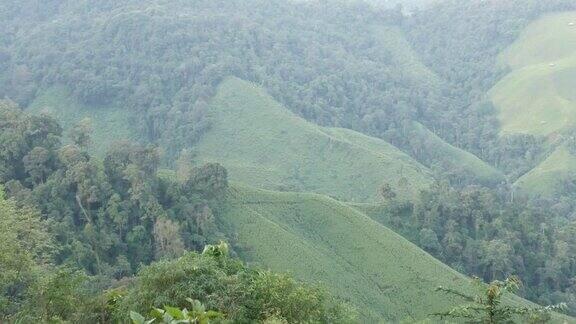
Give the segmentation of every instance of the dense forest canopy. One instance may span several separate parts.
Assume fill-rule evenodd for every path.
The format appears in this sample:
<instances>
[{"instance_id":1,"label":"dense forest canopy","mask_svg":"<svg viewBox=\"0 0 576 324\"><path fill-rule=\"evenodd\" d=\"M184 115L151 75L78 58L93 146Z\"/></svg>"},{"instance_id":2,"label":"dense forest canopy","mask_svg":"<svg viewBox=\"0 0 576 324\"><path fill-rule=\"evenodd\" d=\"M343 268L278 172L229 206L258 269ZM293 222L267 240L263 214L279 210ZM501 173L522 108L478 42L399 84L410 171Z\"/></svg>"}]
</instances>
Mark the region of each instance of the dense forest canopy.
<instances>
[{"instance_id":1,"label":"dense forest canopy","mask_svg":"<svg viewBox=\"0 0 576 324\"><path fill-rule=\"evenodd\" d=\"M516 275L525 283L519 294L541 304L567 303L570 314L576 314L575 170L576 149L573 124L551 134L503 133L499 109L489 92L511 72L512 67L502 62L501 54L519 39L526 27L550 13L576 11L573 0L513 0L509 1L459 0L415 1L157 0L5 0L0 3L0 100L0 154L0 220L1 262L12 268L0 274L0 316L19 316L34 298L54 299L54 310L40 302L38 313L42 321L53 317L77 322L83 312L101 321L122 320L130 310L145 313L152 307L186 307L188 298L200 299L205 306L237 320L305 322L353 321L355 313L320 289L304 286L289 277L253 270L231 259L193 253L221 240L231 241L233 256L243 256L235 233L218 218L230 187L228 170L218 163L195 164L204 140L219 121L213 105L219 89L229 79L246 86L233 89L259 88L245 96L272 97L263 101L308 120L296 128L319 136L298 143L282 124L274 125L296 145L316 141L332 151L335 144L355 146L377 157L398 149L386 159L403 159L423 170L422 188L408 188L402 162L397 183L384 182L374 194L380 201L375 205L353 205L455 269L488 282ZM83 109L106 113L111 109L124 117L119 126L136 130L136 139L94 144L93 123L86 118L64 128L56 119L38 111L39 99L57 87L60 95ZM245 168L264 169L258 176L281 174L286 183L307 183L290 177L344 181L326 171L327 177L312 177L291 163L287 170L244 159L239 154L226 158ZM353 164L348 150L340 155L318 156L325 163L370 166L348 176L359 178L377 173L372 169L397 165L374 158L363 164ZM204 291L173 292L183 284L181 274L200 267L208 274L197 280L214 284L214 295ZM226 107L245 107L254 102L241 96L223 98ZM540 186L542 178L552 194L528 194L525 186ZM242 140L274 133L251 132L238 122ZM268 307L261 306L283 289L293 292ZM305 155L297 149L274 157L297 160ZM88 300L81 310L70 308L73 298ZM228 305L229 298L246 299L243 305ZM318 192L327 184L313 184L305 189ZM95 295L105 299L104 306L91 304ZM283 302L304 310L301 318ZM93 154L95 145L107 148L102 155ZM360 133L349 133L327 127L349 128ZM548 62L539 67L548 70L557 66ZM401 191L419 192L408 199ZM52 291L49 285L62 285L62 290ZM224 147L223 143L212 140L209 145ZM550 180L545 177L553 172L558 179ZM159 288L169 278L173 285ZM319 166L306 172L324 172ZM305 156L305 163L319 161ZM97 307L115 308L108 313ZM321 155L311 144L307 149Z\"/></svg>"}]
</instances>

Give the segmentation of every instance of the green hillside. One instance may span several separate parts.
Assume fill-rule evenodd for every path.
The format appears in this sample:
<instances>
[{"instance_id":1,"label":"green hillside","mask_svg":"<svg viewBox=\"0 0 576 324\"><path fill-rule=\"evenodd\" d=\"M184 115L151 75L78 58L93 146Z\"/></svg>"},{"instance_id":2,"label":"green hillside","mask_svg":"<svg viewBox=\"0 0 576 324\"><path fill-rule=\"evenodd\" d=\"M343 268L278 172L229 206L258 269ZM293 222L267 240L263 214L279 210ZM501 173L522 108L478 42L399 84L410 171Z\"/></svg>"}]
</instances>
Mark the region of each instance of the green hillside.
<instances>
[{"instance_id":1,"label":"green hillside","mask_svg":"<svg viewBox=\"0 0 576 324\"><path fill-rule=\"evenodd\" d=\"M131 126L130 119L130 112L124 109L112 106L94 107L87 106L74 99L64 87L55 86L41 93L34 101L28 109L32 113L45 113L55 118L61 125L65 131L72 127L84 118L90 118L92 123L93 133L93 152L99 155L104 154L110 143L122 139L127 139L134 140L138 139L138 132Z\"/></svg>"},{"instance_id":2,"label":"green hillside","mask_svg":"<svg viewBox=\"0 0 576 324\"><path fill-rule=\"evenodd\" d=\"M514 70L502 79L490 92L490 96L499 110L503 133L521 133L539 135L548 135L575 125L576 119L576 95L574 91L576 84L576 11L548 15L529 25L516 42L503 52L500 56L500 61Z\"/></svg>"},{"instance_id":3,"label":"green hillside","mask_svg":"<svg viewBox=\"0 0 576 324\"><path fill-rule=\"evenodd\" d=\"M539 195L545 197L550 197L562 192L563 181L576 177L576 156L572 154L566 147L560 146L544 161L535 168L517 180L515 185L519 190L519 192L531 195Z\"/></svg>"},{"instance_id":4,"label":"green hillside","mask_svg":"<svg viewBox=\"0 0 576 324\"><path fill-rule=\"evenodd\" d=\"M241 247L241 257L258 265L278 271L287 271L306 281L323 283L334 293L354 304L360 309L365 321L372 323L382 319L395 322L405 319L421 319L436 311L444 310L456 301L446 299L433 290L440 285L466 291L470 289L469 282L464 276L438 261L400 236L349 206L327 197L315 194L283 193L254 189L234 184L229 192L220 220Z\"/></svg>"},{"instance_id":5,"label":"green hillside","mask_svg":"<svg viewBox=\"0 0 576 324\"><path fill-rule=\"evenodd\" d=\"M228 169L232 179L267 189L317 192L348 200L360 201L373 200L379 187L384 183L390 183L402 196L409 197L430 184L433 179L427 169L393 146L380 139L372 138L350 130L319 127L294 115L280 105L262 89L253 84L234 78L229 78L221 84L210 106L209 116L212 126L195 148L199 162L215 161L221 163Z\"/></svg>"},{"instance_id":6,"label":"green hillside","mask_svg":"<svg viewBox=\"0 0 576 324\"><path fill-rule=\"evenodd\" d=\"M493 184L503 180L504 176L500 171L483 161L473 154L449 144L418 122L414 122L411 129L407 131L406 135L411 141L419 141L419 147L414 149L418 151L414 154L424 156L420 159L423 163L434 163L445 172L456 172L465 173L470 175L481 183L489 184ZM426 164L431 168L431 164Z\"/></svg>"}]
</instances>

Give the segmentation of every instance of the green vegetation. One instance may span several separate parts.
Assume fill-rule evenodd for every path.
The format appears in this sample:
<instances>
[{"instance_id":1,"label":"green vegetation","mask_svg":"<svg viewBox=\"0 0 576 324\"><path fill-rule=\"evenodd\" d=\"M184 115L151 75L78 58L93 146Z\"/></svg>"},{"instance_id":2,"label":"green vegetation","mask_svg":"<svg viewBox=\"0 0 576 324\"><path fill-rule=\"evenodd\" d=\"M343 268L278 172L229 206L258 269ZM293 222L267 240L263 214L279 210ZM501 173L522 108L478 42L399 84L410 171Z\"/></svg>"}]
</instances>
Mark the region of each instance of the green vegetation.
<instances>
[{"instance_id":1,"label":"green vegetation","mask_svg":"<svg viewBox=\"0 0 576 324\"><path fill-rule=\"evenodd\" d=\"M540 135L549 135L575 125L576 121L576 99L574 93L576 70L576 12L565 12L545 16L527 27L517 41L513 44L500 55L500 61L513 69L511 73L501 80L490 92L490 96L499 110L499 117L502 123L502 132L507 133L522 133Z\"/></svg>"},{"instance_id":2,"label":"green vegetation","mask_svg":"<svg viewBox=\"0 0 576 324\"><path fill-rule=\"evenodd\" d=\"M202 254L189 253L176 260L158 262L144 268L139 273L135 284L129 287L117 310L117 314L122 318L126 318L128 310L146 312L152 307L160 307L172 304L178 308L166 307L165 311L157 309L152 311L153 317L166 318L165 314L171 317L185 317L179 309L190 306L190 296L201 301L203 305L193 301L193 309L187 316L213 317L219 315L212 312L205 312L205 309L217 310L226 319L234 323L260 323L269 321L273 323L354 323L356 314L352 309L328 295L326 291L317 286L301 284L287 275L258 270L249 268L237 260L228 257L228 247L224 242L216 246L207 246Z\"/></svg>"},{"instance_id":3,"label":"green vegetation","mask_svg":"<svg viewBox=\"0 0 576 324\"><path fill-rule=\"evenodd\" d=\"M29 208L17 208L15 200L6 200L4 196L4 189L0 186L0 316L0 320L3 314L14 314L25 302L26 298L33 294L33 288L39 281L39 270L43 263L50 259L54 248L50 236L45 230L45 225L41 220L38 212Z\"/></svg>"},{"instance_id":4,"label":"green vegetation","mask_svg":"<svg viewBox=\"0 0 576 324\"><path fill-rule=\"evenodd\" d=\"M502 298L506 293L515 293L520 287L521 283L516 277L511 277L503 281L493 281L488 285L484 285L479 279L475 278L474 283L478 291L473 297L454 290L439 287L438 290L454 296L462 297L466 299L467 303L456 307L446 312L435 314L441 318L453 318L459 320L463 320L467 323L489 324L508 323L514 323L515 319L520 319L527 323L544 323L550 320L552 317L551 311L565 308L563 305L550 306L537 308L517 307L503 305Z\"/></svg>"},{"instance_id":5,"label":"green vegetation","mask_svg":"<svg viewBox=\"0 0 576 324\"><path fill-rule=\"evenodd\" d=\"M151 312L152 319L147 320L143 315L133 311L130 312L130 316L133 324L147 324L154 323L177 324L187 323L206 324L223 321L223 314L215 311L206 310L204 305L199 300L187 299L190 303L191 309L186 308L181 309L170 306L164 306L162 309L158 308L154 308Z\"/></svg>"},{"instance_id":6,"label":"green vegetation","mask_svg":"<svg viewBox=\"0 0 576 324\"><path fill-rule=\"evenodd\" d=\"M82 2L67 0L64 4L31 0L8 0L2 3L2 14L7 13L0 26L4 30L20 29L18 35L7 33L0 38L0 56L3 62L0 81L0 97L8 96L23 106L28 106L38 95L57 84L66 86L75 99L88 106L105 106L117 103L131 112L142 139L162 144L169 158L174 158L180 150L194 144L211 125L205 121L206 105L223 79L234 76L263 85L273 97L299 116L323 125L341 126L379 135L403 119L424 119L436 107L456 108L442 96L440 87L429 88L429 74L420 75L413 57L405 56L407 44L399 27L403 15L397 10L381 10L356 2L298 2L279 0L158 1ZM35 24L24 23L33 20Z\"/></svg>"},{"instance_id":7,"label":"green vegetation","mask_svg":"<svg viewBox=\"0 0 576 324\"><path fill-rule=\"evenodd\" d=\"M572 56L576 53L576 40L573 35L576 34L576 12L561 12L547 15L533 22L523 30L521 34L516 41L500 54L499 59L501 63L506 65L515 70L532 65L544 63L553 63L567 57Z\"/></svg>"},{"instance_id":8,"label":"green vegetation","mask_svg":"<svg viewBox=\"0 0 576 324\"><path fill-rule=\"evenodd\" d=\"M412 203L389 198L387 202L379 206L360 204L354 206L382 224L389 227L451 267L472 276L479 276L483 281L488 282L515 275L519 277L525 284L519 294L543 305L557 304L566 301L570 310L576 309L576 296L570 279L575 272L576 251L572 248L576 242L576 221L565 216L572 208L571 203L574 199L565 199L558 202L537 200L528 201L511 192L503 194L475 186L470 186L463 189L454 189L446 183L437 183L429 190L423 191L418 199Z\"/></svg>"},{"instance_id":9,"label":"green vegetation","mask_svg":"<svg viewBox=\"0 0 576 324\"><path fill-rule=\"evenodd\" d=\"M528 66L513 72L500 81L490 92L491 97L498 108L503 127L502 131L506 133L519 133L539 135L547 135L564 130L575 125L576 117L576 104L572 92L574 79L576 68L576 56L550 63L544 63Z\"/></svg>"},{"instance_id":10,"label":"green vegetation","mask_svg":"<svg viewBox=\"0 0 576 324\"><path fill-rule=\"evenodd\" d=\"M421 124L416 122L411 123L407 123L403 129L402 136L396 140L406 142L402 147L410 148L410 154L433 170L435 174L440 177L450 179L454 185L463 185L468 182L479 183L486 185L493 185L503 181L504 177L503 173L483 161L473 154L451 145L443 140Z\"/></svg>"},{"instance_id":11,"label":"green vegetation","mask_svg":"<svg viewBox=\"0 0 576 324\"><path fill-rule=\"evenodd\" d=\"M133 124L132 119L131 112L112 105L94 107L83 104L77 100L62 86L55 86L45 91L33 101L27 111L36 114L47 114L59 122L65 131L69 130L83 119L89 118L92 125L92 141L94 146L89 149L99 156L104 156L108 147L109 143L120 140L137 140L139 136L137 131L138 127Z\"/></svg>"},{"instance_id":12,"label":"green vegetation","mask_svg":"<svg viewBox=\"0 0 576 324\"><path fill-rule=\"evenodd\" d=\"M323 283L330 292L358 307L361 321L416 321L466 300L473 288L460 272L489 282L517 274L526 284L518 293L542 304L567 303L570 312L576 315L576 222L576 128L574 108L576 80L575 2L571 0L442 0L436 5L413 11L383 0L375 7L361 1L211 0L3 0L0 9L0 95L21 104L23 111L8 101L0 103L0 183L6 194L0 198L0 321L41 322L116 322L149 317L166 321L208 321L207 308L237 322L337 322L352 315L323 290L268 271L250 269L223 256L224 245L208 247L203 255L192 253L219 239L231 242L231 253L263 267L290 273L309 284ZM504 307L532 307L525 300L505 297ZM499 303L499 290L510 288L495 281L491 303ZM435 286L463 293L445 299ZM473 316L481 302L455 315ZM229 178L246 184L228 185ZM426 1L397 0L406 4Z\"/></svg>"},{"instance_id":13,"label":"green vegetation","mask_svg":"<svg viewBox=\"0 0 576 324\"><path fill-rule=\"evenodd\" d=\"M72 144L61 145L61 128L54 120L46 116L29 115L10 103L0 102L0 181L5 185L7 194L22 203L37 208L48 222L58 245L56 259L59 264L65 263L86 270L89 274L105 276L118 279L131 274L142 264L147 264L154 260L179 256L187 249L199 249L209 242L219 238L212 211L218 195L227 185L226 170L216 164L186 167L191 161L182 161L182 171L179 178L174 179L158 175L159 153L157 148L123 141L112 145L102 161L95 158L86 151L89 141L89 128L82 126L75 128Z\"/></svg>"},{"instance_id":14,"label":"green vegetation","mask_svg":"<svg viewBox=\"0 0 576 324\"><path fill-rule=\"evenodd\" d=\"M218 161L228 169L232 179L263 188L297 191L309 191L327 194L343 199L360 201L375 200L378 189L383 183L390 183L402 197L412 197L431 183L432 177L427 169L385 141L344 129L318 127L292 114L275 101L264 91L255 85L232 77L222 83L210 104L208 117L213 125L194 148L195 158L201 163Z\"/></svg>"},{"instance_id":15,"label":"green vegetation","mask_svg":"<svg viewBox=\"0 0 576 324\"><path fill-rule=\"evenodd\" d=\"M500 64L510 67L513 71L506 76L490 91L490 95L499 110L499 117L502 123L502 134L522 133L548 137L549 151L534 168L520 176L513 185L518 193L549 198L559 197L566 193L566 182L574 178L574 155L568 147L572 129L576 124L576 98L574 94L576 75L576 12L571 11L546 15L527 26L518 39L499 56Z\"/></svg>"},{"instance_id":16,"label":"green vegetation","mask_svg":"<svg viewBox=\"0 0 576 324\"><path fill-rule=\"evenodd\" d=\"M445 93L453 94L452 98L460 109L456 114L441 109L442 122L432 123L419 121L451 144L472 153L505 173L514 179L536 165L533 154L539 150L539 140L525 136L503 132L509 136L502 136L502 129L498 116L499 107L487 92L509 71L503 64L498 64L498 55L515 42L524 28L537 18L551 12L576 10L576 3L571 0L523 0L493 1L473 0L469 1L445 0L432 7L415 13L405 21L404 29L410 43L422 59L425 65L447 84ZM531 115L523 109L510 111L510 117L524 118ZM510 92L501 91L502 97L506 101L506 94L519 99L523 97ZM454 128L462 129L455 133Z\"/></svg>"}]
</instances>

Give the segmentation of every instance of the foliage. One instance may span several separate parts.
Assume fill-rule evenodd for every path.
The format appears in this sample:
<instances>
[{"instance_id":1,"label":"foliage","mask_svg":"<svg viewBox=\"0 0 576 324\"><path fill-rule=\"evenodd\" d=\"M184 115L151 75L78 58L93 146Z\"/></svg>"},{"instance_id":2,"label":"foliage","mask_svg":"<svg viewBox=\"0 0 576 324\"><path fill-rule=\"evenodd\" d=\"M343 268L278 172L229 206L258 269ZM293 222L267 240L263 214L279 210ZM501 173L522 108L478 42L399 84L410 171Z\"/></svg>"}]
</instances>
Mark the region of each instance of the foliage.
<instances>
[{"instance_id":1,"label":"foliage","mask_svg":"<svg viewBox=\"0 0 576 324\"><path fill-rule=\"evenodd\" d=\"M446 183L437 183L429 190L423 191L414 204L396 200L379 209L368 209L369 216L390 227L450 266L469 275L477 275L487 282L517 274L525 284L520 295L543 304L555 304L563 301L567 302L571 312L575 311L573 274L576 270L576 252L574 248L575 223L564 215L572 208L570 204L550 201L538 200L527 201L521 198L513 196L513 192L503 190L499 195L486 188L470 186L460 190L452 188Z\"/></svg>"},{"instance_id":2,"label":"foliage","mask_svg":"<svg viewBox=\"0 0 576 324\"><path fill-rule=\"evenodd\" d=\"M524 318L525 323L545 323L550 321L551 317L551 312L564 309L566 305L549 306L536 308L532 308L504 305L502 303L502 298L505 293L514 293L519 289L520 285L519 278L511 277L503 281L494 281L485 286L477 277L474 282L478 292L475 296L470 296L454 290L441 287L437 288L439 291L465 299L469 303L457 306L446 312L433 314L442 318L451 318L463 320L467 323L480 323L485 324L508 323L515 323L518 317Z\"/></svg>"},{"instance_id":3,"label":"foliage","mask_svg":"<svg viewBox=\"0 0 576 324\"><path fill-rule=\"evenodd\" d=\"M51 237L45 230L45 225L40 219L38 212L30 208L18 208L14 200L5 200L3 188L0 186L0 321L15 314L25 301L27 297L34 291L34 287L40 280L40 274L42 265L49 260L54 248Z\"/></svg>"},{"instance_id":4,"label":"foliage","mask_svg":"<svg viewBox=\"0 0 576 324\"><path fill-rule=\"evenodd\" d=\"M36 207L47 221L59 247L56 257L57 264L67 263L85 269L91 274L101 274L118 279L131 274L142 263L146 264L157 258L180 256L185 249L199 250L208 241L219 237L214 221L211 206L217 205L217 199L227 187L227 171L217 164L191 168L189 178L183 182L157 175L159 164L158 148L126 142L117 143L110 148L102 162L88 155L86 148L90 141L88 120L83 122L72 132L76 144L59 146L61 129L53 120L45 116L33 117L10 105L2 104L0 111L2 147L0 151L1 178L5 181L8 195L20 202Z\"/></svg>"},{"instance_id":5,"label":"foliage","mask_svg":"<svg viewBox=\"0 0 576 324\"><path fill-rule=\"evenodd\" d=\"M130 314L133 324L160 323L174 324L179 323L188 323L207 324L212 323L222 318L222 314L214 311L206 311L205 308L200 301L191 299L189 298L188 300L191 306L190 312L187 308L182 309L166 306L162 309L156 308L151 311L152 319L148 320L140 314L132 311Z\"/></svg>"},{"instance_id":6,"label":"foliage","mask_svg":"<svg viewBox=\"0 0 576 324\"><path fill-rule=\"evenodd\" d=\"M152 318L161 319L165 322L184 320L185 323L191 317L198 317L198 320L219 318L218 313L204 310L209 309L215 310L232 322L260 322L272 317L291 323L323 322L328 323L346 323L354 321L354 312L344 305L336 301L321 288L301 284L286 275L250 269L238 261L227 257L228 246L224 243L214 246L207 246L202 254L189 253L178 259L171 261L159 261L140 270L135 286L130 288L123 301L122 312L117 316L122 317L132 309L135 313L131 313L132 318L142 319L136 313L164 305L175 305L175 307L154 308L151 314ZM188 306L193 303L191 311L180 310Z\"/></svg>"},{"instance_id":7,"label":"foliage","mask_svg":"<svg viewBox=\"0 0 576 324\"><path fill-rule=\"evenodd\" d=\"M159 144L165 152L163 159L171 165L182 149L196 145L217 122L209 119L210 103L223 79L233 76L259 84L284 106L302 117L322 125L345 127L388 140L440 174L446 174L459 185L477 181L494 185L502 178L494 166L515 179L536 165L543 147L541 138L510 135L501 138L497 111L486 92L507 72L498 62L498 55L512 43L529 22L548 12L576 9L570 0L460 1L448 0L404 16L401 8L384 9L356 1L266 1L260 0L155 2L126 0L113 2L66 1L62 3L10 0L3 3L2 29L7 31L0 40L0 57L4 63L0 79L0 95L12 98L25 106L58 87L69 93L65 102L78 102L78 110L107 111L116 116L116 120L93 121L109 129L109 124L121 124L106 133L117 134L119 129L136 129L143 141ZM410 136L410 123L418 122L437 139L428 140L427 136Z\"/></svg>"},{"instance_id":8,"label":"foliage","mask_svg":"<svg viewBox=\"0 0 576 324\"><path fill-rule=\"evenodd\" d=\"M233 76L261 85L278 101L298 115L322 125L346 127L388 140L408 151L422 146L422 140L409 142L402 140L405 123L419 122L449 144L458 148L462 147L492 163L506 153L496 136L498 128L493 107L481 92L502 75L493 65L499 50L511 43L525 22L541 12L568 8L559 1L540 6L536 0L519 6L524 10L509 10L515 6L484 5L485 1L452 1L404 16L400 8L384 9L367 5L359 1L266 1L260 0L178 1L164 2L127 0L101 3L66 1L59 3L9 0L3 3L6 16L0 27L11 32L5 33L0 49L6 63L0 82L2 93L26 106L55 86L64 88L79 105L93 111L112 106L127 112L118 115L119 120L131 115L124 128L137 128L142 139L160 144L166 151L165 160L171 164L182 149L195 145L215 123L207 117L210 102L219 84L228 77ZM431 155L435 159L446 162L441 156ZM445 163L434 163L446 169Z\"/></svg>"},{"instance_id":9,"label":"foliage","mask_svg":"<svg viewBox=\"0 0 576 324\"><path fill-rule=\"evenodd\" d=\"M0 187L0 320L27 322L32 321L73 320L77 314L85 296L81 288L87 278L83 273L66 268L56 268L51 264L54 253L57 247L51 234L46 231L47 223L41 219L37 210L24 206L20 206L12 199L6 200Z\"/></svg>"},{"instance_id":10,"label":"foliage","mask_svg":"<svg viewBox=\"0 0 576 324\"><path fill-rule=\"evenodd\" d=\"M521 176L514 184L514 189L517 190L517 195L521 197L524 196L548 198L556 198L569 195L575 191L571 188L563 186L565 182L576 178L576 155L570 151L566 145L561 145L553 150L550 155L533 169Z\"/></svg>"}]
</instances>

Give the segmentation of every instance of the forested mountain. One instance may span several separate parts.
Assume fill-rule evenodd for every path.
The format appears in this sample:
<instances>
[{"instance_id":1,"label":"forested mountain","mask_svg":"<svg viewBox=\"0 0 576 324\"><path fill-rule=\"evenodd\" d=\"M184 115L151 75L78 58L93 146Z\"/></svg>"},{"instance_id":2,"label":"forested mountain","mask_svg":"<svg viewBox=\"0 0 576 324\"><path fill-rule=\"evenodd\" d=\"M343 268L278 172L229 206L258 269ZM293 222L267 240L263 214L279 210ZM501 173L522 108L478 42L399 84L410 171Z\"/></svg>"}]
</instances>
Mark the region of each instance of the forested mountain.
<instances>
[{"instance_id":1,"label":"forested mountain","mask_svg":"<svg viewBox=\"0 0 576 324\"><path fill-rule=\"evenodd\" d=\"M569 312L576 315L576 244L574 240L576 213L576 137L574 83L576 4L571 0L439 0L435 1L259 0L4 0L0 4L0 86L0 113L0 203L54 246L49 247L25 236L10 234L6 250L16 256L24 246L32 251L21 255L28 272L15 285L12 271L0 279L2 316L19 314L34 295L53 280L89 281L57 297L70 298L81 290L101 301L83 310L71 309L65 300L53 317L77 322L83 312L104 322L124 319L129 310L146 313L149 308L170 305L186 308L188 296L234 320L305 322L353 321L356 313L339 302L341 298L357 309L360 321L415 321L460 302L441 298L434 286L471 292L467 279L452 269L488 282L516 275L525 283L518 293L540 304L567 303ZM185 273L199 267L212 274L198 281L227 282L214 298L204 290L191 297L170 289L156 291L153 285L163 281L162 272ZM322 284L336 299L314 288L271 273L273 290L262 289L267 278L245 266L195 253L222 240L230 243L231 255L260 267L292 272L299 281ZM279 284L316 296L307 302L296 295L294 306L316 305L325 311L296 317L278 301L268 309L262 306ZM240 298L236 289L254 289L257 296L240 305L226 306L226 298ZM98 318L102 300L118 307ZM506 296L506 304L529 305L525 300ZM38 309L42 321L53 310ZM8 218L14 233L24 229ZM182 278L175 274L173 287L180 287Z\"/></svg>"},{"instance_id":2,"label":"forested mountain","mask_svg":"<svg viewBox=\"0 0 576 324\"><path fill-rule=\"evenodd\" d=\"M27 25L25 19L4 19L3 51L7 67L2 88L9 97L27 107L46 87L58 84L65 86L82 105L106 106L114 103L134 112L134 122L144 140L162 143L170 156L174 156L183 148L192 145L209 126L205 118L207 103L222 80L231 75L263 85L269 93L288 108L307 119L323 125L346 127L390 139L401 137L402 123L408 120L416 120L438 132L449 127L456 133L463 132L469 125L457 119L458 97L446 96L449 91L444 82L424 67L410 49L398 27L403 24L403 14L394 10L377 10L361 3L261 1L174 1L74 3L60 2L5 2L5 12L18 12L25 8L39 23Z\"/></svg>"}]
</instances>

